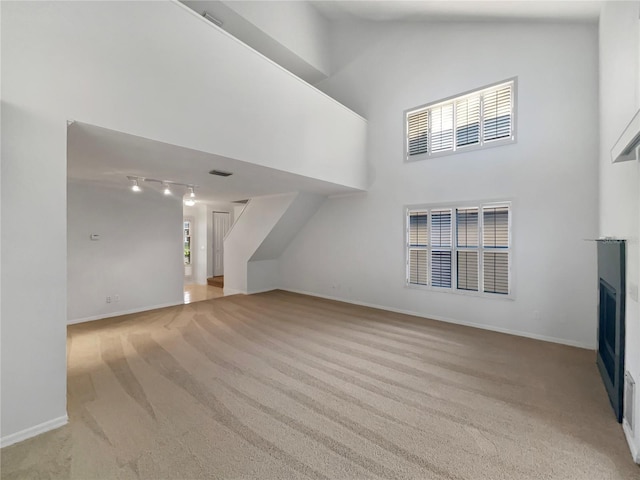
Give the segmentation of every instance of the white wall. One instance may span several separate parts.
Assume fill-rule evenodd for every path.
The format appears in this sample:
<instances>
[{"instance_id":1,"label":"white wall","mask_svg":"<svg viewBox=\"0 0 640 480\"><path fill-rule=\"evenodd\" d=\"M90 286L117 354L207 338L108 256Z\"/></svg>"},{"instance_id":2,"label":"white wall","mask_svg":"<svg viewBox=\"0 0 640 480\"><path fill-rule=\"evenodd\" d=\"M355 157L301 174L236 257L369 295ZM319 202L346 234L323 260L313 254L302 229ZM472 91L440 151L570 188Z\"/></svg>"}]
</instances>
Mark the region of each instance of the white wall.
<instances>
[{"instance_id":1,"label":"white wall","mask_svg":"<svg viewBox=\"0 0 640 480\"><path fill-rule=\"evenodd\" d=\"M318 70L326 75L330 73L328 41L329 33L329 26L327 21L313 6L306 2L278 1L242 1L235 0L223 2L245 18L251 21L271 36L275 38L287 48L294 52Z\"/></svg>"},{"instance_id":2,"label":"white wall","mask_svg":"<svg viewBox=\"0 0 640 480\"><path fill-rule=\"evenodd\" d=\"M244 210L244 209L246 206L246 204L240 204L242 205L237 205L233 207L234 222L237 220Z\"/></svg>"},{"instance_id":3,"label":"white wall","mask_svg":"<svg viewBox=\"0 0 640 480\"><path fill-rule=\"evenodd\" d=\"M300 230L314 215L326 197L321 195L299 192L286 211L278 220L270 232L251 256L250 261L256 261L278 259Z\"/></svg>"},{"instance_id":4,"label":"white wall","mask_svg":"<svg viewBox=\"0 0 640 480\"><path fill-rule=\"evenodd\" d=\"M640 4L636 2L606 2L601 13L600 24L600 201L599 205L600 235L627 239L626 287L626 345L625 366L635 379L636 385L640 385L640 310L637 293L640 271L639 239L640 235L640 178L639 165L637 161L615 164L611 163L610 149L640 106L638 91L640 84L640 27L639 22ZM627 432L627 437L636 461L640 463L640 427L636 426L634 436ZM640 389L637 387L634 419L640 418Z\"/></svg>"},{"instance_id":5,"label":"white wall","mask_svg":"<svg viewBox=\"0 0 640 480\"><path fill-rule=\"evenodd\" d=\"M302 1L254 1L184 0L180 1L200 14L208 13L222 23L223 29L304 80L312 84L327 77L329 73L328 42L328 22L310 3Z\"/></svg>"},{"instance_id":6,"label":"white wall","mask_svg":"<svg viewBox=\"0 0 640 480\"><path fill-rule=\"evenodd\" d=\"M335 75L318 86L367 117L369 124L368 150L373 184L367 193L327 200L282 256L280 264L284 288L406 311L425 316L592 348L596 339L596 243L584 241L597 235L598 143L598 56L596 25L455 23L439 24L406 24L344 23L332 31ZM404 225L403 205L483 200L513 200L513 301L405 288ZM409 163L403 163L403 110L509 78L518 76L518 139L516 144Z\"/></svg>"},{"instance_id":7,"label":"white wall","mask_svg":"<svg viewBox=\"0 0 640 480\"><path fill-rule=\"evenodd\" d=\"M298 195L296 192L286 194L265 196L251 199L238 219L233 225L224 240L224 254L225 276L224 289L226 294L235 293L250 293L248 264L251 258L271 232ZM268 277L258 268L261 279ZM259 283L264 287L264 282Z\"/></svg>"},{"instance_id":8,"label":"white wall","mask_svg":"<svg viewBox=\"0 0 640 480\"><path fill-rule=\"evenodd\" d=\"M1 436L3 443L15 441L66 422L66 379L65 356L67 308L66 269L66 120L74 119L102 127L359 188L366 186L364 150L366 127L364 120L207 22L185 6L171 2L2 2L2 170L1 205L2 315Z\"/></svg>"},{"instance_id":9,"label":"white wall","mask_svg":"<svg viewBox=\"0 0 640 480\"><path fill-rule=\"evenodd\" d=\"M272 259L268 260L261 260L251 261L247 263L247 293L258 293L272 290L278 287L280 282L279 267L279 263L278 259Z\"/></svg>"},{"instance_id":10,"label":"white wall","mask_svg":"<svg viewBox=\"0 0 640 480\"><path fill-rule=\"evenodd\" d=\"M281 284L279 260L284 251L301 229L314 215L326 197L319 195L303 192L265 196L252 198L235 224L234 223L224 240L225 293L255 293L280 288Z\"/></svg>"},{"instance_id":11,"label":"white wall","mask_svg":"<svg viewBox=\"0 0 640 480\"><path fill-rule=\"evenodd\" d=\"M69 183L67 195L67 277L67 306L68 318L71 323L164 306L183 303L182 233L182 208L180 199L166 197L154 191L135 193L128 190L101 187L94 185ZM89 240L91 234L101 235L98 241ZM111 296L111 303L106 302L106 296Z\"/></svg>"}]
</instances>

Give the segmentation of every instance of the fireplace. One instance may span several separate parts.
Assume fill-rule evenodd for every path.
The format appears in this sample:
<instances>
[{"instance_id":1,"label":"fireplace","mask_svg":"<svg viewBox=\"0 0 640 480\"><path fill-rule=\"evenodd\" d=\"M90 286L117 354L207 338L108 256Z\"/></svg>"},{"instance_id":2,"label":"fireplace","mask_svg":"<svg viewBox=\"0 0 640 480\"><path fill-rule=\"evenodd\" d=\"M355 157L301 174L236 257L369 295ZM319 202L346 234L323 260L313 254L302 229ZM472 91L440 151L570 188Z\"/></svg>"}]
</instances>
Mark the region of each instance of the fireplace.
<instances>
[{"instance_id":1,"label":"fireplace","mask_svg":"<svg viewBox=\"0 0 640 480\"><path fill-rule=\"evenodd\" d=\"M597 364L618 422L622 422L623 406L625 328L625 240L617 240L605 239L598 241L598 266L599 288L598 323L598 341Z\"/></svg>"}]
</instances>

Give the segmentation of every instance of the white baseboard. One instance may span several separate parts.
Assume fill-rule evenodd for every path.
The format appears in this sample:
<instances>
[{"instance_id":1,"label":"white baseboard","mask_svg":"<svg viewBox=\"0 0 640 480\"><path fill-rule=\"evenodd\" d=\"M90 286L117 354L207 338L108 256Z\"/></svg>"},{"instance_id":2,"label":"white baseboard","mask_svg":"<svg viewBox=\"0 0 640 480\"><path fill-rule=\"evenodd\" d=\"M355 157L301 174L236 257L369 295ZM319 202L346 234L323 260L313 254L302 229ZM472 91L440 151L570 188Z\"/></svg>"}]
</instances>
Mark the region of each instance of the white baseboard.
<instances>
[{"instance_id":1,"label":"white baseboard","mask_svg":"<svg viewBox=\"0 0 640 480\"><path fill-rule=\"evenodd\" d=\"M460 325L466 326L518 336L581 348L596 350L595 344L589 344L553 337L514 330L505 328L470 322L439 316L381 305L336 297L327 295L287 288L279 288L282 290L332 300L394 312Z\"/></svg>"},{"instance_id":2,"label":"white baseboard","mask_svg":"<svg viewBox=\"0 0 640 480\"><path fill-rule=\"evenodd\" d=\"M262 293L275 290L281 289L280 287L260 289L243 291L244 290L233 289L225 287L223 291L225 296L238 294L247 295Z\"/></svg>"},{"instance_id":3,"label":"white baseboard","mask_svg":"<svg viewBox=\"0 0 640 480\"><path fill-rule=\"evenodd\" d=\"M0 448L3 448L49 431L63 426L68 423L68 417L66 413L65 415L42 423L40 424L0 438Z\"/></svg>"},{"instance_id":4,"label":"white baseboard","mask_svg":"<svg viewBox=\"0 0 640 480\"><path fill-rule=\"evenodd\" d=\"M266 292L281 289L278 287L274 288L269 288L252 290L247 293L249 294L255 294L262 293Z\"/></svg>"},{"instance_id":5,"label":"white baseboard","mask_svg":"<svg viewBox=\"0 0 640 480\"><path fill-rule=\"evenodd\" d=\"M93 316L68 320L66 324L71 325L91 321L114 317L124 315L148 311L153 310L185 304L181 301L179 302L173 302L169 303L150 306L142 307L121 311L110 312Z\"/></svg>"},{"instance_id":6,"label":"white baseboard","mask_svg":"<svg viewBox=\"0 0 640 480\"><path fill-rule=\"evenodd\" d=\"M636 444L633 437L632 433L629 429L627 425L623 421L623 430L628 444L631 451L632 457L635 463L640 464L640 448Z\"/></svg>"},{"instance_id":7,"label":"white baseboard","mask_svg":"<svg viewBox=\"0 0 640 480\"><path fill-rule=\"evenodd\" d=\"M230 287L224 287L223 290L224 296L240 294L243 295L247 295L247 292L241 290L229 288Z\"/></svg>"}]
</instances>

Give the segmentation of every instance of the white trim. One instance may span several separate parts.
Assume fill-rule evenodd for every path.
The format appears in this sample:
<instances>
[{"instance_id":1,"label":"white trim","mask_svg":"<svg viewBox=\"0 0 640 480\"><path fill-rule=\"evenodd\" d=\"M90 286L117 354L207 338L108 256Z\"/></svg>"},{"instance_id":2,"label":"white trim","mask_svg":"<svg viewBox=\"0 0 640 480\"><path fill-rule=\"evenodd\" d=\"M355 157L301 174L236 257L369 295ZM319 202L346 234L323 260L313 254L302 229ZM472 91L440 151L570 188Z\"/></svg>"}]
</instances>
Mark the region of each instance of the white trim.
<instances>
[{"instance_id":1,"label":"white trim","mask_svg":"<svg viewBox=\"0 0 640 480\"><path fill-rule=\"evenodd\" d=\"M386 306L355 300L347 299L310 292L287 288L279 288L282 290L315 297L338 301L351 304L369 307L392 312L415 316L428 319L492 331L538 340L592 350L596 350L596 345L588 343L581 342L514 330L505 328L463 321L446 317L439 316L403 309Z\"/></svg>"},{"instance_id":2,"label":"white trim","mask_svg":"<svg viewBox=\"0 0 640 480\"><path fill-rule=\"evenodd\" d=\"M248 291L247 294L249 295L267 292L277 290L282 288L279 287L270 287L266 288Z\"/></svg>"},{"instance_id":3,"label":"white trim","mask_svg":"<svg viewBox=\"0 0 640 480\"><path fill-rule=\"evenodd\" d=\"M12 434L10 434L0 438L0 448L3 448L13 444L17 443L63 426L68 423L68 415L67 414L28 428Z\"/></svg>"},{"instance_id":4,"label":"white trim","mask_svg":"<svg viewBox=\"0 0 640 480\"><path fill-rule=\"evenodd\" d=\"M633 434L627 425L627 424L623 423L623 430L634 461L635 463L640 464L640 448L636 445L634 441Z\"/></svg>"},{"instance_id":5,"label":"white trim","mask_svg":"<svg viewBox=\"0 0 640 480\"><path fill-rule=\"evenodd\" d=\"M170 302L172 303L161 304L150 306L136 308L122 311L110 312L93 316L68 320L66 325L71 325L85 322L103 319L118 316L142 312L175 306L184 305L184 302Z\"/></svg>"}]
</instances>

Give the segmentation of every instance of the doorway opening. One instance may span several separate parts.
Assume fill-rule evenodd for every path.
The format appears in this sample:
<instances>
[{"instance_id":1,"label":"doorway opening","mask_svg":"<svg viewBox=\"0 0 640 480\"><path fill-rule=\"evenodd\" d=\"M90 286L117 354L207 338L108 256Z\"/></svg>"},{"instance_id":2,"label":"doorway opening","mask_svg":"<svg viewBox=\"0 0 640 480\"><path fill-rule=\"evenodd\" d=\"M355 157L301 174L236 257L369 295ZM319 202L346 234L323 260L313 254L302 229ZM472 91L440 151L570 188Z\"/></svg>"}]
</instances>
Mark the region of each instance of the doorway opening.
<instances>
[{"instance_id":1,"label":"doorway opening","mask_svg":"<svg viewBox=\"0 0 640 480\"><path fill-rule=\"evenodd\" d=\"M218 298L224 296L223 288L208 285L205 280L206 276L207 261L206 234L207 230L206 219L206 206L202 205L197 208L184 207L183 216L183 227L182 231L183 239L184 278L183 289L183 303L186 304Z\"/></svg>"},{"instance_id":2,"label":"doorway opening","mask_svg":"<svg viewBox=\"0 0 640 480\"><path fill-rule=\"evenodd\" d=\"M211 244L212 262L212 276L207 279L207 283L212 286L224 288L224 239L231 225L230 212L212 211L212 240Z\"/></svg>"}]
</instances>

